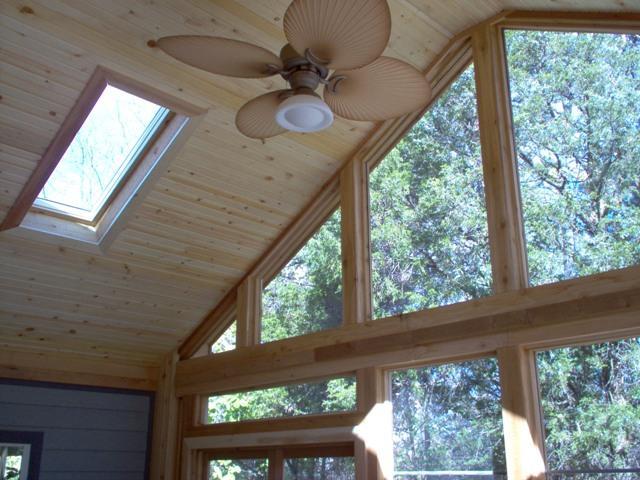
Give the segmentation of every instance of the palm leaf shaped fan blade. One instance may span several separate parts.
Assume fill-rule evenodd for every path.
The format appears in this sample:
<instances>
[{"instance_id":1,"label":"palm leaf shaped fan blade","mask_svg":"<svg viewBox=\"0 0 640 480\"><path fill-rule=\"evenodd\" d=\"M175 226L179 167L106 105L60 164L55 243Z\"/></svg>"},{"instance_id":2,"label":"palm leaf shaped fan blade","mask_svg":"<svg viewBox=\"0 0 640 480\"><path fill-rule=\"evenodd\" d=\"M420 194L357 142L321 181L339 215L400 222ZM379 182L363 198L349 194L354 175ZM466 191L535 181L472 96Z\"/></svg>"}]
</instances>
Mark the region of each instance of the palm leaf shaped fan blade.
<instances>
[{"instance_id":1,"label":"palm leaf shaped fan blade","mask_svg":"<svg viewBox=\"0 0 640 480\"><path fill-rule=\"evenodd\" d=\"M381 56L389 41L391 30L391 16L386 0L293 0L284 15L284 33L289 43L282 48L279 56L259 46L227 38L189 35L164 37L157 41L158 47L181 62L212 73L236 77L257 78L278 74L288 83L290 88L267 93L247 102L236 115L236 125L239 131L248 137L264 139L289 131L306 132L318 131L331 125L334 113L349 120L379 121L397 117L422 108L428 103L431 94L429 85L423 74L412 66L400 60ZM325 85L324 102L316 92L321 84Z\"/></svg>"}]
</instances>

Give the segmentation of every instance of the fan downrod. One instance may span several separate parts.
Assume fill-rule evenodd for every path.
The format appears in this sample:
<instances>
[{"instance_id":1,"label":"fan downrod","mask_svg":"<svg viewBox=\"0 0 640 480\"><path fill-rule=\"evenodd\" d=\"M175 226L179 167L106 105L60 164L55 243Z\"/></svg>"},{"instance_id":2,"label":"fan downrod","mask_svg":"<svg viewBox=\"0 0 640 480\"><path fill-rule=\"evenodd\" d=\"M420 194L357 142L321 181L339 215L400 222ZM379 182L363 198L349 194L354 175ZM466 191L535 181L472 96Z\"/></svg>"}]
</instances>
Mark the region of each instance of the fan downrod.
<instances>
[{"instance_id":1,"label":"fan downrod","mask_svg":"<svg viewBox=\"0 0 640 480\"><path fill-rule=\"evenodd\" d=\"M283 68L278 72L282 77L290 86L294 94L301 93L310 94L318 96L315 92L319 85L328 83L327 78L329 75L328 62L321 59L316 56L308 49L303 57L299 54L288 44L281 49L280 56L283 63Z\"/></svg>"}]
</instances>

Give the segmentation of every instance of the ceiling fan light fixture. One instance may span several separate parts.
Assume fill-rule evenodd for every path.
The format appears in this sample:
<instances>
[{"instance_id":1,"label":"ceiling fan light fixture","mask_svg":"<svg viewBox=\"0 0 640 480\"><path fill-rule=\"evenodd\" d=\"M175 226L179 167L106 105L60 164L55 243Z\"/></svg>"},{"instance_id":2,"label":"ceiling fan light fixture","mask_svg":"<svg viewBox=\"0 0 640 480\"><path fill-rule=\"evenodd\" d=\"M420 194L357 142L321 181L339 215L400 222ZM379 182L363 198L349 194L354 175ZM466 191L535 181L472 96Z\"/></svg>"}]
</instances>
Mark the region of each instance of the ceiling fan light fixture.
<instances>
[{"instance_id":1,"label":"ceiling fan light fixture","mask_svg":"<svg viewBox=\"0 0 640 480\"><path fill-rule=\"evenodd\" d=\"M321 99L313 95L305 94L298 94L290 97L283 101L279 106L276 112L275 117L276 122L282 127L290 131L308 133L322 130L330 126L333 122L333 113L326 103Z\"/></svg>"}]
</instances>

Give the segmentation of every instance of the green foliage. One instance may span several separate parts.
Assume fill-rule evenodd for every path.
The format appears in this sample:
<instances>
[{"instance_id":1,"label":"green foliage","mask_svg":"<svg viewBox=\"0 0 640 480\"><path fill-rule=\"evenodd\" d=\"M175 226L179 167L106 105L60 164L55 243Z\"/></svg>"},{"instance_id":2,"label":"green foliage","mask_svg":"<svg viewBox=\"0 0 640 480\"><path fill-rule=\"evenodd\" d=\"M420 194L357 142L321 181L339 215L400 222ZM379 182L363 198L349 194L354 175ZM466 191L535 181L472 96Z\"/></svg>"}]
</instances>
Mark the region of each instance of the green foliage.
<instances>
[{"instance_id":1,"label":"green foliage","mask_svg":"<svg viewBox=\"0 0 640 480\"><path fill-rule=\"evenodd\" d=\"M216 341L211 347L211 352L215 354L216 353L220 353L232 350L236 348L236 322L234 321L231 325Z\"/></svg>"},{"instance_id":2,"label":"green foliage","mask_svg":"<svg viewBox=\"0 0 640 480\"><path fill-rule=\"evenodd\" d=\"M285 459L284 468L284 480L307 480L311 479L320 480L351 480L355 478L355 463L353 457L318 457L314 458L293 458Z\"/></svg>"},{"instance_id":3,"label":"green foliage","mask_svg":"<svg viewBox=\"0 0 640 480\"><path fill-rule=\"evenodd\" d=\"M474 74L470 66L372 173L370 179L371 242L372 248L372 283L375 318L452 303L487 295L491 292L491 273L475 93Z\"/></svg>"},{"instance_id":4,"label":"green foliage","mask_svg":"<svg viewBox=\"0 0 640 480\"><path fill-rule=\"evenodd\" d=\"M339 326L342 319L342 273L341 248L340 210L337 210L269 284L263 291L263 304L261 337L263 342L267 342L297 336L316 331Z\"/></svg>"},{"instance_id":5,"label":"green foliage","mask_svg":"<svg viewBox=\"0 0 640 480\"><path fill-rule=\"evenodd\" d=\"M537 356L542 401L546 430L546 451L550 468L554 470L632 468L640 468L640 338L622 341L540 352Z\"/></svg>"},{"instance_id":6,"label":"green foliage","mask_svg":"<svg viewBox=\"0 0 640 480\"><path fill-rule=\"evenodd\" d=\"M400 471L439 470L486 470L505 473L505 457L502 430L499 375L496 359L483 359L474 361L401 371L392 375L392 392L394 427L394 447L395 469Z\"/></svg>"},{"instance_id":7,"label":"green foliage","mask_svg":"<svg viewBox=\"0 0 640 480\"><path fill-rule=\"evenodd\" d=\"M526 31L508 31L506 35L512 102L531 282L541 284L640 263L640 143L638 137L640 126L640 36Z\"/></svg>"},{"instance_id":8,"label":"green foliage","mask_svg":"<svg viewBox=\"0 0 640 480\"><path fill-rule=\"evenodd\" d=\"M356 386L354 377L349 377L320 382L288 385L281 387L210 397L208 405L208 419L210 423L216 423L267 418L287 417L320 413L355 410L356 404Z\"/></svg>"},{"instance_id":9,"label":"green foliage","mask_svg":"<svg viewBox=\"0 0 640 480\"><path fill-rule=\"evenodd\" d=\"M209 480L266 480L268 477L268 459L236 459L234 460L212 460L209 464Z\"/></svg>"}]
</instances>

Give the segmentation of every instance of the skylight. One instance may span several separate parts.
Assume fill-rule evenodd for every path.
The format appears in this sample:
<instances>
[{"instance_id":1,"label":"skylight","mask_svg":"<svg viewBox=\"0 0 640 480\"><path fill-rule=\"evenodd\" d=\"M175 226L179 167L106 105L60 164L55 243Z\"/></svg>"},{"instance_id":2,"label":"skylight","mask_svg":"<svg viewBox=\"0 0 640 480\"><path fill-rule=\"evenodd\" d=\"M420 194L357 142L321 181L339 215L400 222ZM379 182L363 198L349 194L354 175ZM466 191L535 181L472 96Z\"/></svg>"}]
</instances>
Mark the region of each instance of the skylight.
<instances>
[{"instance_id":1,"label":"skylight","mask_svg":"<svg viewBox=\"0 0 640 480\"><path fill-rule=\"evenodd\" d=\"M107 85L35 201L34 206L44 210L85 222L95 223L135 165L149 143L155 137L170 110L109 85Z\"/></svg>"}]
</instances>

